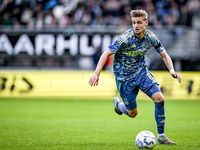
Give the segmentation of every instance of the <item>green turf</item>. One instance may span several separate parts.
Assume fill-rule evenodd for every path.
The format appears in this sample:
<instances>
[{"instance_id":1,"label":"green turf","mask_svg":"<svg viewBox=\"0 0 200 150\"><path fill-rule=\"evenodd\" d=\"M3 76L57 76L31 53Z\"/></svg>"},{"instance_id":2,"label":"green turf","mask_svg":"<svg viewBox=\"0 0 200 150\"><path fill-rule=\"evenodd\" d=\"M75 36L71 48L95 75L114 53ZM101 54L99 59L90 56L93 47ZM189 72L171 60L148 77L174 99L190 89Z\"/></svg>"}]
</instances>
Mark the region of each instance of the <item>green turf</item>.
<instances>
[{"instance_id":1,"label":"green turf","mask_svg":"<svg viewBox=\"0 0 200 150\"><path fill-rule=\"evenodd\" d=\"M0 104L0 150L24 150L22 149L30 150L60 149L73 150L129 150L136 149L135 140L137 133L143 130L149 130L156 134L156 124L154 118L154 106L152 101L138 101L139 114L136 118L132 119L124 115L120 116L114 113L112 100L108 101L62 100L36 100L2 99L1 97ZM165 101L166 115L166 126L165 131L168 137L177 142L177 146L156 145L154 149L157 150L196 150L200 149L200 101Z\"/></svg>"}]
</instances>

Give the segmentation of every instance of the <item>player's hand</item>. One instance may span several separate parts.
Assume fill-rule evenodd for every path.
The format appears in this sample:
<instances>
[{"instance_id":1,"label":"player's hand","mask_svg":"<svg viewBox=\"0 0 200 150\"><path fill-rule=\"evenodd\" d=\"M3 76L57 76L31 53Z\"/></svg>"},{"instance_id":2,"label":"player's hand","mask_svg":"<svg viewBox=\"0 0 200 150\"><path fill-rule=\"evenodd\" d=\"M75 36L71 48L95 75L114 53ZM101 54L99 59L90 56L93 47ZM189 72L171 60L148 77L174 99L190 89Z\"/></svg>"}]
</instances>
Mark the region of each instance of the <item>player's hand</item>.
<instances>
[{"instance_id":1,"label":"player's hand","mask_svg":"<svg viewBox=\"0 0 200 150\"><path fill-rule=\"evenodd\" d=\"M182 80L182 79L180 75L177 73L173 72L172 74L171 72L172 77L177 79L180 84Z\"/></svg>"},{"instance_id":2,"label":"player's hand","mask_svg":"<svg viewBox=\"0 0 200 150\"><path fill-rule=\"evenodd\" d=\"M89 82L89 85L93 86L97 86L99 81L99 74L95 73L94 73L89 80L88 84Z\"/></svg>"}]
</instances>

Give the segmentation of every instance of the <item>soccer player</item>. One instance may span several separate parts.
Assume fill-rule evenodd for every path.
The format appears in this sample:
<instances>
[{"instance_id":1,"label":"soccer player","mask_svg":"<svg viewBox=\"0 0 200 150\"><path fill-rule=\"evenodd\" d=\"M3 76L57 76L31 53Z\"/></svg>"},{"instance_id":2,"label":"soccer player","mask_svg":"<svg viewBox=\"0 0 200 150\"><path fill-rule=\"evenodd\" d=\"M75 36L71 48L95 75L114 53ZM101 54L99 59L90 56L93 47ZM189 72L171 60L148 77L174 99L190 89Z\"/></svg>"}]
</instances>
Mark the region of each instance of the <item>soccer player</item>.
<instances>
[{"instance_id":1,"label":"soccer player","mask_svg":"<svg viewBox=\"0 0 200 150\"><path fill-rule=\"evenodd\" d=\"M176 143L172 141L165 135L164 131L165 119L164 98L158 85L158 83L148 69L145 59L145 55L148 50L152 47L159 53L162 58L172 77L178 80L179 83L181 83L181 78L179 74L175 72L172 61L170 57L167 53L157 36L151 31L146 29L148 22L148 15L145 10L132 10L130 13L133 27L118 37L116 41L111 44L104 52L99 59L98 64L96 68L94 73L89 80L89 85L94 86L98 86L99 76L101 71L106 62L107 58L113 54L114 54L113 68L116 81L117 88L123 101L122 103L117 96L113 100L115 108L115 112L120 115L124 114L132 118L136 117L138 113L136 98L140 89L150 97L154 101L155 107L155 118L157 125L157 129L158 133L157 142L158 144L162 144L175 145Z\"/></svg>"}]
</instances>

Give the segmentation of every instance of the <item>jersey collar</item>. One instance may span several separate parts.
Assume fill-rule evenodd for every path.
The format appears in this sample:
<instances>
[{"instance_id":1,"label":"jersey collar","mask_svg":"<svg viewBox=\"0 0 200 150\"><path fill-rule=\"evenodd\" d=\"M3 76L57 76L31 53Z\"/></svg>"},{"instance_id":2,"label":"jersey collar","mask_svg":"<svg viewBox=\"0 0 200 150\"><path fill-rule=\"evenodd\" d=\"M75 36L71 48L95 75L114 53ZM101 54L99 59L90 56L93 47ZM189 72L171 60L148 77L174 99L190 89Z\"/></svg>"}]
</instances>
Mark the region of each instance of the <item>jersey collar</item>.
<instances>
[{"instance_id":1,"label":"jersey collar","mask_svg":"<svg viewBox=\"0 0 200 150\"><path fill-rule=\"evenodd\" d=\"M142 39L148 40L148 35L145 31L145 34L143 38L141 39L137 37L133 29L134 35L134 37L135 41L139 41L144 40Z\"/></svg>"}]
</instances>

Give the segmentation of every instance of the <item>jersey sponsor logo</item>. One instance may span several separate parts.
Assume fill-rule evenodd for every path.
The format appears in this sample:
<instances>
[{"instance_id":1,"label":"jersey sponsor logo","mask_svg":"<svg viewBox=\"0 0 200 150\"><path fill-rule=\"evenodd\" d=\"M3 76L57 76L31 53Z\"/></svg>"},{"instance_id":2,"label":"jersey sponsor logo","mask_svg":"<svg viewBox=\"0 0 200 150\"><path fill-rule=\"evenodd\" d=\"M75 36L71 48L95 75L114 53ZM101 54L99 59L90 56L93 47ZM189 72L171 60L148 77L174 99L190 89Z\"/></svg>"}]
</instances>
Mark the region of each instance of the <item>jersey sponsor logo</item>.
<instances>
[{"instance_id":1,"label":"jersey sponsor logo","mask_svg":"<svg viewBox=\"0 0 200 150\"><path fill-rule=\"evenodd\" d=\"M145 54L147 52L145 51L130 51L129 54L129 56L141 56Z\"/></svg>"}]
</instances>

